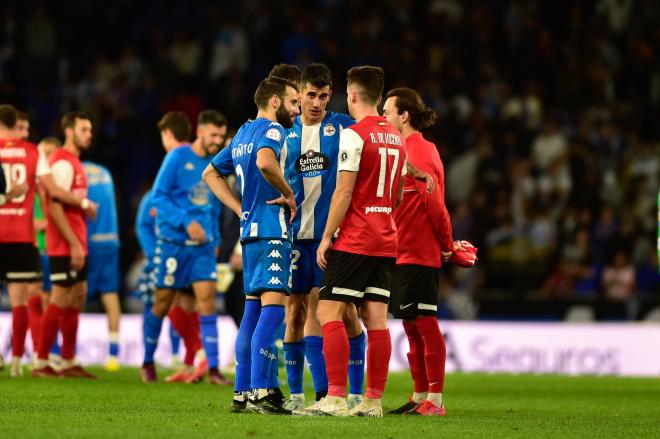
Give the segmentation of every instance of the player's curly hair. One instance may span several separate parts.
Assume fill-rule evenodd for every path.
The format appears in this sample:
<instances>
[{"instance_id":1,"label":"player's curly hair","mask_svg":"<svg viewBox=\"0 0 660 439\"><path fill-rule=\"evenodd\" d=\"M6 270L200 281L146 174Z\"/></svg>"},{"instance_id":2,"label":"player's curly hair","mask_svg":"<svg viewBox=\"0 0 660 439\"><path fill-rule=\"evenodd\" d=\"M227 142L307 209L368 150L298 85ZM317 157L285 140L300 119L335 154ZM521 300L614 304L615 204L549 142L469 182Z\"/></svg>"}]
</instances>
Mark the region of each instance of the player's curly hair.
<instances>
[{"instance_id":1,"label":"player's curly hair","mask_svg":"<svg viewBox=\"0 0 660 439\"><path fill-rule=\"evenodd\" d=\"M408 112L410 119L410 124L414 129L419 130L432 126L436 120L436 113L431 109L426 107L419 93L412 89L405 87L393 89L387 93L387 98L394 97L396 98L397 113L400 115L404 112Z\"/></svg>"},{"instance_id":2,"label":"player's curly hair","mask_svg":"<svg viewBox=\"0 0 660 439\"><path fill-rule=\"evenodd\" d=\"M360 97L366 102L373 105L377 104L382 95L384 86L384 71L381 67L367 66L360 66L349 69L347 73L347 85L357 85L360 89Z\"/></svg>"},{"instance_id":3,"label":"player's curly hair","mask_svg":"<svg viewBox=\"0 0 660 439\"><path fill-rule=\"evenodd\" d=\"M261 81L255 92L254 99L256 106L260 109L266 108L271 97L276 96L283 100L286 93L286 87L289 86L293 88L297 91L299 91L298 87L290 81L277 78L269 77Z\"/></svg>"}]
</instances>

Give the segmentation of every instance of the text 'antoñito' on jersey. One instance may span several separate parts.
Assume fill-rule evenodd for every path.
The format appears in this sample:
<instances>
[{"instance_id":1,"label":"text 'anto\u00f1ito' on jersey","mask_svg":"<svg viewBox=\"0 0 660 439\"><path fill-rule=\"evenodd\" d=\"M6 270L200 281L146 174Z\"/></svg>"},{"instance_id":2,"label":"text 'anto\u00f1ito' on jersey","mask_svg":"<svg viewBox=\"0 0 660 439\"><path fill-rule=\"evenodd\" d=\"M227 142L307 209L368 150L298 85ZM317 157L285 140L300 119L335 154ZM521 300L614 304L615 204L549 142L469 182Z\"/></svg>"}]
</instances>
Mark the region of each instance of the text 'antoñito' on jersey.
<instances>
[{"instance_id":1,"label":"text 'anto\u00f1ito' on jersey","mask_svg":"<svg viewBox=\"0 0 660 439\"><path fill-rule=\"evenodd\" d=\"M340 226L338 238L334 246L337 250L370 256L397 257L397 233L393 215L400 181L406 171L406 146L400 132L383 117L370 115L341 133L338 171L358 172L349 208Z\"/></svg>"},{"instance_id":2,"label":"text 'anto\u00f1ito' on jersey","mask_svg":"<svg viewBox=\"0 0 660 439\"><path fill-rule=\"evenodd\" d=\"M276 204L268 205L267 201L276 199L282 195L265 180L257 166L257 152L263 148L270 148L278 159L283 173L287 152L284 142L286 133L284 129L280 124L264 118L258 118L249 121L242 125L233 139L230 145L218 153L211 163L219 174L225 176L235 173L237 177L242 196L241 235L241 241L257 239L291 239L291 232L289 224L289 212L283 207Z\"/></svg>"},{"instance_id":3,"label":"text 'anto\u00f1ito' on jersey","mask_svg":"<svg viewBox=\"0 0 660 439\"><path fill-rule=\"evenodd\" d=\"M119 247L119 237L117 213L116 207L114 185L112 176L108 169L95 163L84 161L83 165L87 179L88 191L88 198L99 205L95 221L88 218L87 225L88 244L91 246L104 246Z\"/></svg>"},{"instance_id":4,"label":"text 'anto\u00f1ito' on jersey","mask_svg":"<svg viewBox=\"0 0 660 439\"><path fill-rule=\"evenodd\" d=\"M294 191L298 212L293 224L293 240L308 240L321 241L328 214L331 199L336 186L337 164L339 149L339 140L342 130L356 123L349 116L339 113L327 112L322 122L311 126L303 125L299 115L295 120L293 127L287 131L286 145L287 153L285 168L285 176Z\"/></svg>"}]
</instances>

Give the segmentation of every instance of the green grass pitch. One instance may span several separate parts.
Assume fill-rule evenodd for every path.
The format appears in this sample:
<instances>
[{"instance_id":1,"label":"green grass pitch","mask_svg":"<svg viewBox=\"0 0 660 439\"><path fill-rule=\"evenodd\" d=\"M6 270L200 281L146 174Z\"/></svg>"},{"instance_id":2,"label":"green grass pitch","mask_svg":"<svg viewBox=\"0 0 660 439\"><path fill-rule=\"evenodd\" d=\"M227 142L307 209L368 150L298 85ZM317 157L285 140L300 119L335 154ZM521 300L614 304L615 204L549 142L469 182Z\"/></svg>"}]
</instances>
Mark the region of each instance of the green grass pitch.
<instances>
[{"instance_id":1,"label":"green grass pitch","mask_svg":"<svg viewBox=\"0 0 660 439\"><path fill-rule=\"evenodd\" d=\"M60 437L139 438L211 438L216 437L247 438L370 438L502 437L507 438L545 437L552 438L581 437L660 437L660 379L640 379L605 377L573 377L518 375L451 374L446 377L445 396L447 415L441 419L404 416L387 416L383 419L270 417L253 414L232 414L228 412L233 389L213 387L206 384L190 385L161 383L146 386L140 382L137 368L125 368L113 374L92 368L101 378L95 381L23 378L10 379L6 370L0 373L0 438ZM384 401L385 408L393 408L403 403L411 389L409 373L390 374ZM308 400L312 399L312 390L306 387ZM165 370L159 369L159 378L165 377Z\"/></svg>"}]
</instances>

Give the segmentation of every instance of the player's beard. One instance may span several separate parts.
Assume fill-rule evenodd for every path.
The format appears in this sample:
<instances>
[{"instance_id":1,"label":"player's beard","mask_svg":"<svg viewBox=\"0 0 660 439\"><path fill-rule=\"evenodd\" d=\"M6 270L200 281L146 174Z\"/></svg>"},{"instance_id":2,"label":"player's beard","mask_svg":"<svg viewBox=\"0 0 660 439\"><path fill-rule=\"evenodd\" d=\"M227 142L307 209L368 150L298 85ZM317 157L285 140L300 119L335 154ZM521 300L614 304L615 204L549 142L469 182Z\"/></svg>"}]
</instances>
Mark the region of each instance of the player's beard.
<instances>
[{"instance_id":1,"label":"player's beard","mask_svg":"<svg viewBox=\"0 0 660 439\"><path fill-rule=\"evenodd\" d=\"M91 139L86 143L83 142L79 137L74 134L73 138L73 142L77 149L81 151L83 151L89 149L91 143Z\"/></svg>"},{"instance_id":2,"label":"player's beard","mask_svg":"<svg viewBox=\"0 0 660 439\"><path fill-rule=\"evenodd\" d=\"M211 156L216 154L220 149L220 145L218 145L212 142L206 143L204 139L202 137L202 147L206 155L207 156Z\"/></svg>"},{"instance_id":3,"label":"player's beard","mask_svg":"<svg viewBox=\"0 0 660 439\"><path fill-rule=\"evenodd\" d=\"M289 112L288 112L282 103L277 109L276 116L277 122L281 124L285 128L291 128L293 125L293 121Z\"/></svg>"}]
</instances>

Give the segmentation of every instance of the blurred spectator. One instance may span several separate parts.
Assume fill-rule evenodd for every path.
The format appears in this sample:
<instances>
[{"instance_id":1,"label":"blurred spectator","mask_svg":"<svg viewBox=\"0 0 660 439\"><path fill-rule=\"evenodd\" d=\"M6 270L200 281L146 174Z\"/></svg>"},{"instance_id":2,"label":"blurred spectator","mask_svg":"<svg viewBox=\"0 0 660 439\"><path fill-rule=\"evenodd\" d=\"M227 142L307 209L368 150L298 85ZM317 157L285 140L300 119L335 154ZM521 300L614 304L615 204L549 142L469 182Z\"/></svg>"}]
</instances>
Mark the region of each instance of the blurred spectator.
<instances>
[{"instance_id":1,"label":"blurred spectator","mask_svg":"<svg viewBox=\"0 0 660 439\"><path fill-rule=\"evenodd\" d=\"M620 250L615 253L611 263L604 268L602 276L602 284L605 297L609 300L620 302L625 302L633 298L635 294L635 272L634 268L630 262L625 251Z\"/></svg>"}]
</instances>

